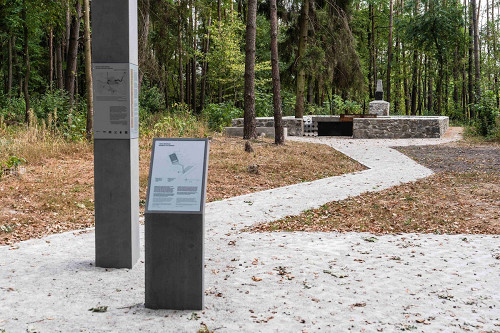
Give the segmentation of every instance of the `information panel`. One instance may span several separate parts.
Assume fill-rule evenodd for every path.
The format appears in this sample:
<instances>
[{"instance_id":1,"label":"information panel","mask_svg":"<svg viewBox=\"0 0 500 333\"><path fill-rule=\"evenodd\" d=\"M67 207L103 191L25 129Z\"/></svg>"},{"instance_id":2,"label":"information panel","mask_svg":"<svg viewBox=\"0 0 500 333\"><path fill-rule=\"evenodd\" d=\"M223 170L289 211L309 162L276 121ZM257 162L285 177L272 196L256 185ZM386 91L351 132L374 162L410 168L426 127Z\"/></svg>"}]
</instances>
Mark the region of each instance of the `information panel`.
<instances>
[{"instance_id":1,"label":"information panel","mask_svg":"<svg viewBox=\"0 0 500 333\"><path fill-rule=\"evenodd\" d=\"M208 139L154 139L152 152L146 208L146 212L202 212L205 201L206 185L206 173L208 162Z\"/></svg>"},{"instance_id":2,"label":"information panel","mask_svg":"<svg viewBox=\"0 0 500 333\"><path fill-rule=\"evenodd\" d=\"M138 69L137 65L126 63L93 63L93 69L94 117L94 138L99 139L126 139L138 137L139 119L138 111L139 107L138 102Z\"/></svg>"}]
</instances>

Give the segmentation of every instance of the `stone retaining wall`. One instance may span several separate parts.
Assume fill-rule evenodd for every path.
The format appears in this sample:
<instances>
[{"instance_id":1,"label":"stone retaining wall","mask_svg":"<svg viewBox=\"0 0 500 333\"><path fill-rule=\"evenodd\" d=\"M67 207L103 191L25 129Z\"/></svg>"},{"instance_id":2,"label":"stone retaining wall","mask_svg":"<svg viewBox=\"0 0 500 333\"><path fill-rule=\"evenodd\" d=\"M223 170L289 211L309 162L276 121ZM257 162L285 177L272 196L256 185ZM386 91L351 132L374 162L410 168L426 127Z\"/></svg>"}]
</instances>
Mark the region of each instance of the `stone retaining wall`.
<instances>
[{"instance_id":1,"label":"stone retaining wall","mask_svg":"<svg viewBox=\"0 0 500 333\"><path fill-rule=\"evenodd\" d=\"M421 117L415 116L411 117L405 116L393 116L389 117L364 118L355 118L353 124L353 138L438 138L442 137L448 128L449 124L449 118L444 116L436 117Z\"/></svg>"},{"instance_id":2,"label":"stone retaining wall","mask_svg":"<svg viewBox=\"0 0 500 333\"><path fill-rule=\"evenodd\" d=\"M304 130L303 120L299 118L298 119L292 116L288 117L283 117L282 119L283 127L286 127L288 130L288 136L303 136ZM274 127L274 117L257 117L256 120L256 127ZM243 118L237 118L232 120L232 127L243 127Z\"/></svg>"}]
</instances>

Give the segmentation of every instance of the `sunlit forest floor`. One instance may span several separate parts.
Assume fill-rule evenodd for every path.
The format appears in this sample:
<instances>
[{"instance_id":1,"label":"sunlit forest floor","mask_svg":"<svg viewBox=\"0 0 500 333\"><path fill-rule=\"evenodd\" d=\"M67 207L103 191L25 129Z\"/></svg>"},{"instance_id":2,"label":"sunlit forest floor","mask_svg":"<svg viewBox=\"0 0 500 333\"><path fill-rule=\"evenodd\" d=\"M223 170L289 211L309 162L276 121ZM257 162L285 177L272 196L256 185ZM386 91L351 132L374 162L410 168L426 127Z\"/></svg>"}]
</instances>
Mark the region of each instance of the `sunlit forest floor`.
<instances>
[{"instance_id":1,"label":"sunlit forest floor","mask_svg":"<svg viewBox=\"0 0 500 333\"><path fill-rule=\"evenodd\" d=\"M84 142L67 142L56 137L48 135L43 135L34 129L19 128L15 131L3 131L0 143L1 151L24 158L26 162L13 173L4 175L0 181L0 245L10 244L23 240L66 231L92 227L94 223L93 164L92 145ZM244 140L237 138L230 138L214 135L210 141L209 168L207 190L207 201L213 201L244 194L337 175L363 170L363 166L327 146L306 143L288 142L283 146L276 146L271 139L261 139L252 141L253 153L244 152ZM142 212L144 207L149 168L151 140L147 137L142 137L140 143L140 194Z\"/></svg>"},{"instance_id":2,"label":"sunlit forest floor","mask_svg":"<svg viewBox=\"0 0 500 333\"><path fill-rule=\"evenodd\" d=\"M397 148L402 152L436 172L433 176L410 183L398 186L379 192L368 193L341 201L329 203L318 209L308 211L298 216L288 217L278 221L253 227L252 231L338 231L342 232L353 231L379 233L425 233L448 234L468 233L473 234L500 234L500 144L496 143L475 142L468 140L450 144L434 146L419 146Z\"/></svg>"}]
</instances>

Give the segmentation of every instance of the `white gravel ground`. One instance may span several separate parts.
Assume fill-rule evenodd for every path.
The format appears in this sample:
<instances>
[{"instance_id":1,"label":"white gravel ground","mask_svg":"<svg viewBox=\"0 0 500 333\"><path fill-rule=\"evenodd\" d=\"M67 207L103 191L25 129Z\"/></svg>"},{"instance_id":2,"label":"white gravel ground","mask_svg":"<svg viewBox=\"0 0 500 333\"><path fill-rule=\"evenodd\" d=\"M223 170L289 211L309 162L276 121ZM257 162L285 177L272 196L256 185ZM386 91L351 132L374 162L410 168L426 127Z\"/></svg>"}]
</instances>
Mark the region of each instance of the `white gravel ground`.
<instances>
[{"instance_id":1,"label":"white gravel ground","mask_svg":"<svg viewBox=\"0 0 500 333\"><path fill-rule=\"evenodd\" d=\"M196 332L204 322L214 332L341 332L350 330L367 332L412 330L418 332L500 331L500 259L500 238L496 235L459 235L447 236L410 234L381 236L359 233L241 233L240 229L258 222L269 221L361 193L378 190L427 176L432 172L388 147L396 145L443 143L447 140L358 140L324 138L307 140L326 143L370 167L365 171L243 196L207 204L206 229L205 309L200 312L144 309L144 252L134 269L103 269L94 267L94 229L51 236L42 239L23 242L14 247L0 247L0 332L106 332ZM109 306L106 313L93 313L87 310L97 306Z\"/></svg>"}]
</instances>

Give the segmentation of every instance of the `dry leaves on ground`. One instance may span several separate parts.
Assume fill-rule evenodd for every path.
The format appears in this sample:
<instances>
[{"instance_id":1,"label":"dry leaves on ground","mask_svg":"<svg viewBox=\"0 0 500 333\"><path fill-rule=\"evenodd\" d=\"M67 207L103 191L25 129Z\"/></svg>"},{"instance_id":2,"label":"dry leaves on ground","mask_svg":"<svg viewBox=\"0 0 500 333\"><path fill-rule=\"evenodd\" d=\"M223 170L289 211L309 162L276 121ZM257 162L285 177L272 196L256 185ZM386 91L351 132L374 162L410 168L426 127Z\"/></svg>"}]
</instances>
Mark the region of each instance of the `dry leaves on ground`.
<instances>
[{"instance_id":1,"label":"dry leaves on ground","mask_svg":"<svg viewBox=\"0 0 500 333\"><path fill-rule=\"evenodd\" d=\"M93 156L89 149L79 149L60 158L49 158L34 164L27 164L25 175L4 177L0 182L0 245L11 244L26 239L42 237L48 234L80 229L93 226L94 221L93 166ZM251 142L255 152L247 154L244 150L244 141L237 138L216 137L211 140L207 193L208 202L238 195L361 170L363 166L341 154L328 146L290 142L283 146L275 146L270 139ZM141 210L144 204L149 168L151 146L149 142L141 142L140 169ZM248 172L248 166L254 164L259 166L259 174Z\"/></svg>"},{"instance_id":2,"label":"dry leaves on ground","mask_svg":"<svg viewBox=\"0 0 500 333\"><path fill-rule=\"evenodd\" d=\"M428 178L411 183L398 186L379 192L368 193L341 201L328 203L317 209L307 211L297 216L288 217L271 223L257 225L250 230L255 231L323 231L389 233L410 233L408 232L447 234L467 233L478 234L500 234L500 146L494 144L488 145L475 145L460 143L448 145L398 148L438 173Z\"/></svg>"}]
</instances>

